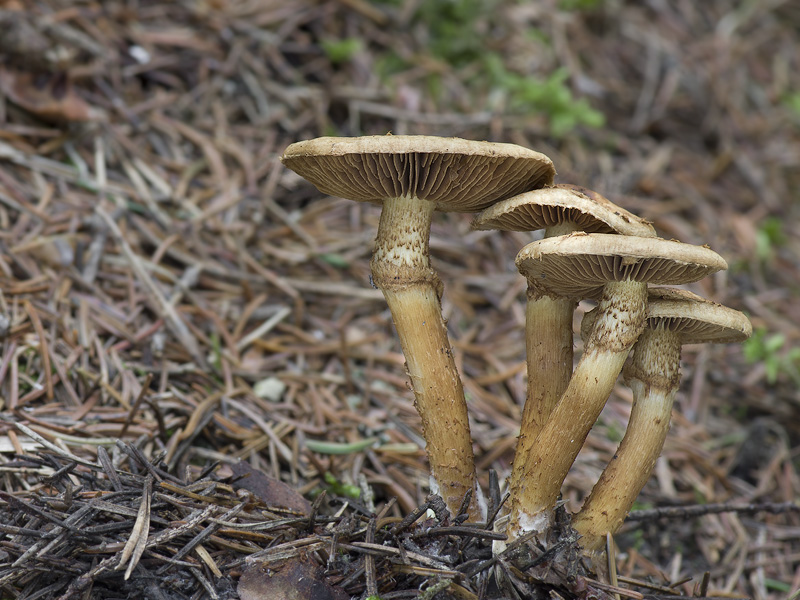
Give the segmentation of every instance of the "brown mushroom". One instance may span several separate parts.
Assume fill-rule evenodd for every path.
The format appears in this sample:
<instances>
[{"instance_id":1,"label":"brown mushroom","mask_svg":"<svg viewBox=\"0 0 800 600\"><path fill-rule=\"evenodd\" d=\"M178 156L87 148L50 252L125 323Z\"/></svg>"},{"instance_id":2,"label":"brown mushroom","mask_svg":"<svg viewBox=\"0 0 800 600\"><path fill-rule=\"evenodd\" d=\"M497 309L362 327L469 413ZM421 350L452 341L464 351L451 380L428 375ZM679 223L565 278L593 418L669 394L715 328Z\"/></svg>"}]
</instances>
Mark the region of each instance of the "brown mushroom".
<instances>
[{"instance_id":1,"label":"brown mushroom","mask_svg":"<svg viewBox=\"0 0 800 600\"><path fill-rule=\"evenodd\" d=\"M514 145L422 136L370 136L358 138L322 138L291 144L282 156L282 163L313 183L322 193L383 205L371 265L373 280L387 300L397 330L422 423L432 475L432 487L442 495L451 513L457 510L467 492L474 494L469 513L473 521L481 518L466 403L441 312L441 283L429 261L429 234L433 211L471 212L481 210L498 201L552 183L554 172L552 163L545 155Z\"/></svg>"},{"instance_id":2,"label":"brown mushroom","mask_svg":"<svg viewBox=\"0 0 800 600\"><path fill-rule=\"evenodd\" d=\"M497 203L481 212L473 221L472 227L479 230L532 231L543 229L545 238L581 231L587 233L608 233L644 237L656 237L656 232L650 223L610 201L600 194L582 187L569 184L559 184L551 187L530 191ZM529 283L526 310L526 353L528 370L527 396L521 420L520 437L535 438L571 379L573 363L573 341L572 318L577 302L576 297L562 297ZM519 451L515 456L515 462L524 461L525 457Z\"/></svg>"},{"instance_id":3,"label":"brown mushroom","mask_svg":"<svg viewBox=\"0 0 800 600\"><path fill-rule=\"evenodd\" d=\"M665 288L650 288L648 295L649 304L646 328L633 347L632 359L623 370L625 381L633 391L634 400L627 429L616 453L573 521L573 526L582 536L580 544L588 554L603 550L607 533L614 534L619 528L638 495L650 477L667 435L673 401L679 388L681 345L692 343L741 343L753 333L749 318L740 312L706 300L685 290ZM582 333L590 335L596 316L595 309L584 317Z\"/></svg>"},{"instance_id":4,"label":"brown mushroom","mask_svg":"<svg viewBox=\"0 0 800 600\"><path fill-rule=\"evenodd\" d=\"M707 248L660 239L601 234L577 233L533 242L521 250L517 257L517 267L535 286L566 297L599 297L598 317L567 388L535 440L522 438L518 450L527 457L524 464L513 465L521 471L512 475L511 502L507 533L512 540L529 531L542 531L547 527L564 478L604 405L630 349L644 328L647 300L647 283L676 284L692 282L728 266L719 255Z\"/></svg>"}]
</instances>

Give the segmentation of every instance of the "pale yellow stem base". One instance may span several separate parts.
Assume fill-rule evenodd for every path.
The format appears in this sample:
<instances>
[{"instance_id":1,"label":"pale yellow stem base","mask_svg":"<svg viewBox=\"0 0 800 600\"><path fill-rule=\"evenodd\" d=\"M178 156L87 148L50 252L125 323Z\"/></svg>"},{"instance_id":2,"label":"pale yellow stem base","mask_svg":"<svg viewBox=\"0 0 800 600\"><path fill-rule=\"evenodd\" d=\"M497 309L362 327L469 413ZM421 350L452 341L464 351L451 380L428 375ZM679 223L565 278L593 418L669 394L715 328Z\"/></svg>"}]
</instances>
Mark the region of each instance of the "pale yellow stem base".
<instances>
[{"instance_id":1,"label":"pale yellow stem base","mask_svg":"<svg viewBox=\"0 0 800 600\"><path fill-rule=\"evenodd\" d=\"M593 425L603 408L631 347L643 329L646 310L646 284L627 281L607 284L599 308L599 312L594 330L587 341L584 353L579 362L565 391L535 441L522 437L518 450L527 457L523 464L513 466L520 471L512 475L509 522L507 532L510 541L531 530L540 530L541 523L549 521L542 514L551 513L557 500L561 485Z\"/></svg>"},{"instance_id":2,"label":"pale yellow stem base","mask_svg":"<svg viewBox=\"0 0 800 600\"><path fill-rule=\"evenodd\" d=\"M663 330L646 330L634 347L634 359L629 370L626 366L626 379L633 392L634 400L626 432L613 459L608 465L579 512L575 515L572 525L582 537L579 543L588 552L602 551L606 542L606 534L618 531L631 507L650 477L667 435L673 401L678 389L680 352L680 340L678 334Z\"/></svg>"}]
</instances>

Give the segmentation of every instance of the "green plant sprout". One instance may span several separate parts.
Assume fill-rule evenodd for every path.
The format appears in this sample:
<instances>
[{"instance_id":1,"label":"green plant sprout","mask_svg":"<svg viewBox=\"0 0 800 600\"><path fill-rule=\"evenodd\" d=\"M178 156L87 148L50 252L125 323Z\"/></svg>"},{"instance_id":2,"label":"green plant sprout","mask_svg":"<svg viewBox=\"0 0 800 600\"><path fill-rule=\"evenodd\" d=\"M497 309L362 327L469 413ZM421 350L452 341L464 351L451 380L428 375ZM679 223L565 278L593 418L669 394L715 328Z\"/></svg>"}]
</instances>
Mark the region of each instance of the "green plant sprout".
<instances>
[{"instance_id":1,"label":"green plant sprout","mask_svg":"<svg viewBox=\"0 0 800 600\"><path fill-rule=\"evenodd\" d=\"M567 83L570 73L565 69L558 69L543 77L518 73L508 69L502 56L486 47L490 41L483 29L491 29L491 21L496 3L479 0L432 0L420 4L413 21L422 27L427 37L426 46L432 56L453 68L470 73L467 78L471 88L488 92L495 90L506 94L511 112L526 115L539 114L546 118L551 135L560 138L579 126L600 127L605 123L604 115L592 107L585 98L575 98ZM388 50L376 59L376 69L383 81L388 83L391 76L412 66L408 60ZM429 95L436 97L442 94L442 79L439 73L432 73L425 79ZM600 0L580 0L569 4L568 9L591 9L600 4ZM528 35L534 35L538 32L532 29Z\"/></svg>"},{"instance_id":2,"label":"green plant sprout","mask_svg":"<svg viewBox=\"0 0 800 600\"><path fill-rule=\"evenodd\" d=\"M770 578L765 578L764 583L766 588L768 589L787 593L792 591L791 585L782 581Z\"/></svg>"},{"instance_id":3,"label":"green plant sprout","mask_svg":"<svg viewBox=\"0 0 800 600\"><path fill-rule=\"evenodd\" d=\"M350 61L363 47L363 42L358 38L351 37L338 40L323 40L321 43L322 49L331 62L338 65Z\"/></svg>"},{"instance_id":4,"label":"green plant sprout","mask_svg":"<svg viewBox=\"0 0 800 600\"><path fill-rule=\"evenodd\" d=\"M504 90L509 94L511 108L527 113L539 112L548 116L551 134L557 137L562 137L578 126L601 127L605 122L604 115L591 107L585 98L575 99L566 83L569 75L566 69L557 69L544 80L515 73L507 70L497 54L489 54L485 59L490 77L494 86Z\"/></svg>"},{"instance_id":5,"label":"green plant sprout","mask_svg":"<svg viewBox=\"0 0 800 600\"><path fill-rule=\"evenodd\" d=\"M339 254L335 253L323 253L318 255L318 258L326 263L331 266L341 269L345 269L349 268L350 264L349 260L345 257Z\"/></svg>"},{"instance_id":6,"label":"green plant sprout","mask_svg":"<svg viewBox=\"0 0 800 600\"><path fill-rule=\"evenodd\" d=\"M793 92L786 94L782 100L782 104L790 111L792 117L796 119L800 119L800 91L793 91Z\"/></svg>"},{"instance_id":7,"label":"green plant sprout","mask_svg":"<svg viewBox=\"0 0 800 600\"><path fill-rule=\"evenodd\" d=\"M598 9L603 5L604 0L559 0L558 7L560 10L569 12L574 11L590 11Z\"/></svg>"},{"instance_id":8,"label":"green plant sprout","mask_svg":"<svg viewBox=\"0 0 800 600\"><path fill-rule=\"evenodd\" d=\"M782 333L769 334L766 328L760 327L755 330L751 338L744 342L743 349L745 359L752 364L763 362L767 381L771 386L776 383L780 374L784 374L791 378L795 384L800 385L800 347L786 348L786 336Z\"/></svg>"},{"instance_id":9,"label":"green plant sprout","mask_svg":"<svg viewBox=\"0 0 800 600\"><path fill-rule=\"evenodd\" d=\"M355 485L345 483L340 481L330 472L326 472L324 475L324 479L330 491L335 495L348 497L353 499L357 499L360 497L361 491L359 487Z\"/></svg>"},{"instance_id":10,"label":"green plant sprout","mask_svg":"<svg viewBox=\"0 0 800 600\"><path fill-rule=\"evenodd\" d=\"M222 368L222 344L220 336L217 331L212 331L209 336L209 339L211 343L211 351L208 358L210 362L217 372L221 372Z\"/></svg>"},{"instance_id":11,"label":"green plant sprout","mask_svg":"<svg viewBox=\"0 0 800 600\"><path fill-rule=\"evenodd\" d=\"M769 262L773 257L775 252L775 248L786 245L787 237L783 229L784 224L783 220L774 216L765 218L760 224L756 232L755 245L756 256L763 262Z\"/></svg>"},{"instance_id":12,"label":"green plant sprout","mask_svg":"<svg viewBox=\"0 0 800 600\"><path fill-rule=\"evenodd\" d=\"M480 31L480 20L491 15L497 2L480 0L430 0L421 3L415 18L426 27L430 41L428 46L432 54L456 68L464 67L478 61L486 50L484 36L475 33Z\"/></svg>"}]
</instances>

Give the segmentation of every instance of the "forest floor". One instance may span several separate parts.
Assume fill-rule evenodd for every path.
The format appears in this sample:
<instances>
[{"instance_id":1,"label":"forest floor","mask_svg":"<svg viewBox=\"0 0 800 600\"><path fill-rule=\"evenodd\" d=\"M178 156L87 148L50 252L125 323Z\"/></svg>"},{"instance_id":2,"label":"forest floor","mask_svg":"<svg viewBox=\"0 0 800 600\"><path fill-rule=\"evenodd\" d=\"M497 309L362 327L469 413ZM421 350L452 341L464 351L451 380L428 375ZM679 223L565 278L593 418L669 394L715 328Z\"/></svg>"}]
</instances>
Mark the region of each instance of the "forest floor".
<instances>
[{"instance_id":1,"label":"forest floor","mask_svg":"<svg viewBox=\"0 0 800 600\"><path fill-rule=\"evenodd\" d=\"M356 0L0 1L0 556L0 595L4 598L218 597L255 597L243 585L247 554L290 562L330 595L414 597L419 590L479 598L464 573L408 549L427 545L408 537L400 550L375 549L387 529L425 502L429 475L398 342L382 295L370 285L369 260L380 209L324 195L279 163L287 144L323 135L424 134L516 143L551 156L560 182L581 184L651 221L661 236L712 247L731 268L687 288L748 314L756 333L743 345L685 347L682 379L667 445L635 509L797 502L800 486L800 6L791 2L564 0L527 3L510 0ZM493 469L503 482L510 469L525 391L524 280L514 269L514 256L535 234L470 231L471 214L436 215L431 238L432 259L445 285L443 305L470 409L478 472L485 490ZM616 567L623 597L686 595L767 600L794 597L800 588L800 513L724 512L689 517L632 519L617 536ZM564 485L565 508L575 511L614 452L630 412L632 393L620 381ZM249 490L262 503L260 512L231 484L247 467L288 484L281 492ZM592 305L582 302L574 320L578 350L580 315ZM332 537L341 540L339 560L329 552ZM324 582L318 562L336 576ZM127 582L117 565L133 567ZM263 504L274 507L265 526Z\"/></svg>"}]
</instances>

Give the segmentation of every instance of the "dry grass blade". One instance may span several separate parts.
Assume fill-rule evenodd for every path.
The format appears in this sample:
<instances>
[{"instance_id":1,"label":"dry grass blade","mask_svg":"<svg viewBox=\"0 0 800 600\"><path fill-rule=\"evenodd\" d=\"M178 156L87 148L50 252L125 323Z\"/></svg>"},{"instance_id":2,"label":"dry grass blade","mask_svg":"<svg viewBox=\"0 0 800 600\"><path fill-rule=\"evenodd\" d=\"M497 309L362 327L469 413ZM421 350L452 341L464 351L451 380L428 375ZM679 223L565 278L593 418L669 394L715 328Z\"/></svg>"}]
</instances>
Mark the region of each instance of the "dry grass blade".
<instances>
[{"instance_id":1,"label":"dry grass blade","mask_svg":"<svg viewBox=\"0 0 800 600\"><path fill-rule=\"evenodd\" d=\"M54 389L52 377L52 371L46 336L41 319L32 304L28 300L25 303L25 309L34 327L34 329L39 339L39 344L40 354L42 361L42 371L44 375L45 381L46 396L48 400L54 399Z\"/></svg>"}]
</instances>

